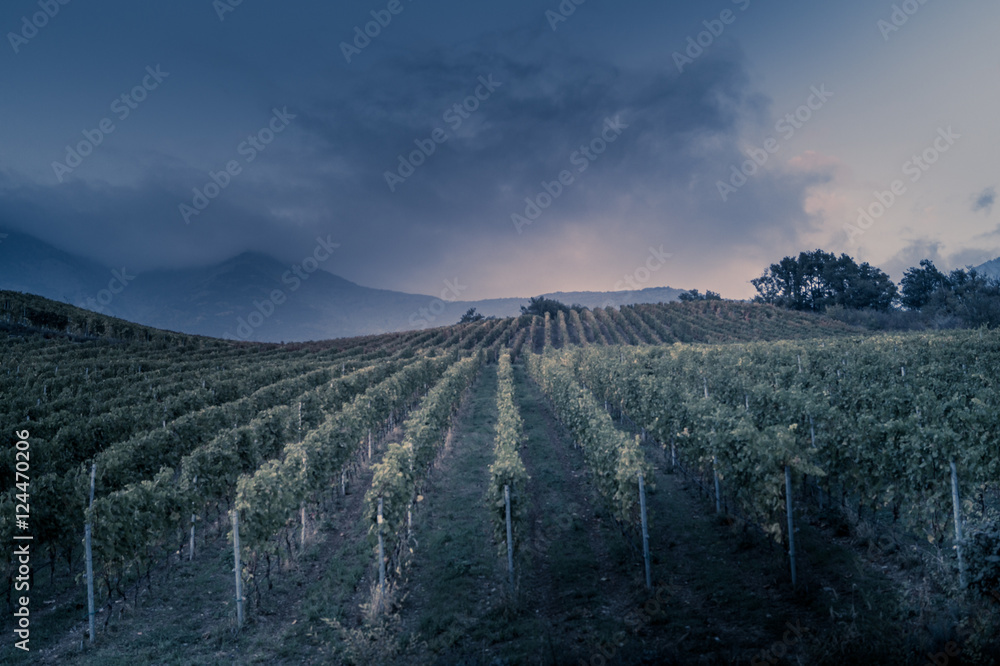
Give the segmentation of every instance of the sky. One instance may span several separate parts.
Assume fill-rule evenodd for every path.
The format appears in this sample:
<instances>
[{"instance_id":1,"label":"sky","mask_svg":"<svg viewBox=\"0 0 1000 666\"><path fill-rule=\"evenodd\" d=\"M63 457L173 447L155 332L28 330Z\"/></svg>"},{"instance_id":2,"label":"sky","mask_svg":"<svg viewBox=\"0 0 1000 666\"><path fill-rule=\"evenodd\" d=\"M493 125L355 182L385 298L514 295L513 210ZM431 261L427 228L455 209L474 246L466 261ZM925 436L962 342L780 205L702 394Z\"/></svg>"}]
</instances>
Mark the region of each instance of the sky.
<instances>
[{"instance_id":1,"label":"sky","mask_svg":"<svg viewBox=\"0 0 1000 666\"><path fill-rule=\"evenodd\" d=\"M268 3L261 0L181 0L165 3L106 0L6 0L0 14L0 225L108 265L138 271L214 264L246 251L264 252L290 264L311 255L320 237L340 244L337 256L323 268L366 286L432 294L457 278L465 300L576 290L606 291L629 286L713 289L730 298L752 297L750 281L782 256L819 248L873 263L897 278L926 257L945 270L977 264L1000 255L1000 211L996 211L1000 45L993 34L1000 23L1000 4L992 0L713 1L509 0L503 3L409 0Z\"/></svg>"}]
</instances>

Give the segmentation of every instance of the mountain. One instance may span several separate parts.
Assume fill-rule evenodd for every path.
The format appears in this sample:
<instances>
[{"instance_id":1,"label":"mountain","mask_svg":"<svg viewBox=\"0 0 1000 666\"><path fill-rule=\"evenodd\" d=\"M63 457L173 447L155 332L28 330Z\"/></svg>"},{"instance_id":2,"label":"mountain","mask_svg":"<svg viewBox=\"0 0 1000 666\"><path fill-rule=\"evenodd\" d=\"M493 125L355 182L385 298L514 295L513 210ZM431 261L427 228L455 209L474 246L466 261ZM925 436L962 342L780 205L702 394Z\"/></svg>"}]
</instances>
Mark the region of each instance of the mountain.
<instances>
[{"instance_id":1,"label":"mountain","mask_svg":"<svg viewBox=\"0 0 1000 666\"><path fill-rule=\"evenodd\" d=\"M110 271L103 266L62 251L27 235L12 233L0 233L0 284L4 289L33 293L68 303L79 304L96 293L102 280L106 283L110 278Z\"/></svg>"},{"instance_id":2,"label":"mountain","mask_svg":"<svg viewBox=\"0 0 1000 666\"><path fill-rule=\"evenodd\" d=\"M529 298L510 298L454 302L446 292L438 297L365 287L320 269L307 274L264 254L248 252L212 266L131 274L126 268L111 269L53 247L24 234L0 234L0 289L32 293L155 328L215 337L272 342L318 340L434 327L454 323L472 306L485 316L516 316ZM651 288L628 292L576 292L543 294L566 303L594 307L675 301L682 290L667 288Z\"/></svg>"},{"instance_id":3,"label":"mountain","mask_svg":"<svg viewBox=\"0 0 1000 666\"><path fill-rule=\"evenodd\" d=\"M992 260L975 267L975 269L978 273L983 274L996 279L1000 279L1000 257Z\"/></svg>"}]
</instances>

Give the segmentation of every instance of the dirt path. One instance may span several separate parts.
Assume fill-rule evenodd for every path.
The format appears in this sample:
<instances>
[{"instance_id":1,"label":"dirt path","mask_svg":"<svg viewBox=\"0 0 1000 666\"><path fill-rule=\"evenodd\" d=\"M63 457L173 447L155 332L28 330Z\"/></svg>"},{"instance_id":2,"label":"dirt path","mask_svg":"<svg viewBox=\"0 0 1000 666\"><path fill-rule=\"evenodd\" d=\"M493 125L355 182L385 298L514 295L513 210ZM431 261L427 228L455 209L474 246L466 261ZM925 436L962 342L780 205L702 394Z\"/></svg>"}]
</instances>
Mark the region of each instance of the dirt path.
<instances>
[{"instance_id":1,"label":"dirt path","mask_svg":"<svg viewBox=\"0 0 1000 666\"><path fill-rule=\"evenodd\" d=\"M522 611L534 618L533 634L522 637L518 648L530 655L525 663L556 664L587 662L599 654L601 646L613 644L615 634L626 630L622 619L641 593L641 573L626 541L604 511L589 478L581 452L573 447L572 439L556 419L543 395L519 367L516 372L516 392L527 439L520 453L530 477L527 489L529 535L520 578Z\"/></svg>"},{"instance_id":2,"label":"dirt path","mask_svg":"<svg viewBox=\"0 0 1000 666\"><path fill-rule=\"evenodd\" d=\"M496 366L485 366L456 418L449 442L428 476L414 518L415 547L405 584L406 598L401 609L403 641L412 643L399 660L400 664L441 663L489 663L497 651L492 647L504 630L502 603L504 575L497 549L493 542L485 500L492 458L496 418Z\"/></svg>"}]
</instances>

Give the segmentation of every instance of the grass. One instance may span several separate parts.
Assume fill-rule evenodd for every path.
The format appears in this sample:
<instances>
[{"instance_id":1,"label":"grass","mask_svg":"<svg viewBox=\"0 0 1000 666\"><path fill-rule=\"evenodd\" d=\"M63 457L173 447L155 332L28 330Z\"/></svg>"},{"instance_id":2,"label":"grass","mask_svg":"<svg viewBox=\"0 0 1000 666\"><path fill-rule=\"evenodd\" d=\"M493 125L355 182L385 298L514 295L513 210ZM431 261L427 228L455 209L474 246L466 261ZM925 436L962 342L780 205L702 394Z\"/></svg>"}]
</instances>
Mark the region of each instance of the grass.
<instances>
[{"instance_id":1,"label":"grass","mask_svg":"<svg viewBox=\"0 0 1000 666\"><path fill-rule=\"evenodd\" d=\"M508 631L503 595L504 573L492 535L485 503L497 416L496 407L496 366L486 366L458 415L446 448L427 478L414 517L415 543L407 574L407 597L401 609L403 620L401 642L419 647L400 659L400 663L415 663L467 653L487 654L496 637Z\"/></svg>"},{"instance_id":2,"label":"grass","mask_svg":"<svg viewBox=\"0 0 1000 666\"><path fill-rule=\"evenodd\" d=\"M529 541L522 578L523 607L537 618L537 629L525 642L530 654L546 656L530 663L561 663L565 661L589 660L599 644L609 641L625 627L620 619L634 597L635 578L629 568L622 569L625 544L608 517L589 480L581 452L573 447L573 440L556 420L544 397L519 367L515 374L515 388L527 438L522 457L530 478L527 490L529 501Z\"/></svg>"}]
</instances>

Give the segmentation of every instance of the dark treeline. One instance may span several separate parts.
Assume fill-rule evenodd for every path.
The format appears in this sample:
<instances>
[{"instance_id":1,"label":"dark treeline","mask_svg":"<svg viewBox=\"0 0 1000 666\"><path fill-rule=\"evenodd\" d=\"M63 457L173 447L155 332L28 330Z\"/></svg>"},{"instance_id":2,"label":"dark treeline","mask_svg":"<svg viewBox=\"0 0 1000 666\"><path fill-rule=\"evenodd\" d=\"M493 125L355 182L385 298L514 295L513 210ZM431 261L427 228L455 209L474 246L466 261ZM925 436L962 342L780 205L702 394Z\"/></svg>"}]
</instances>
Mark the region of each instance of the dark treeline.
<instances>
[{"instance_id":1,"label":"dark treeline","mask_svg":"<svg viewBox=\"0 0 1000 666\"><path fill-rule=\"evenodd\" d=\"M826 313L846 321L878 328L939 328L1000 326L1000 281L971 269L958 269L946 274L937 269L931 260L921 260L919 267L908 268L898 286L884 272L866 262L859 264L846 254L839 255L816 250L784 258L768 267L761 276L751 281L758 293L754 300L794 310Z\"/></svg>"}]
</instances>

